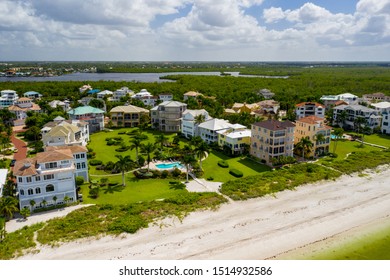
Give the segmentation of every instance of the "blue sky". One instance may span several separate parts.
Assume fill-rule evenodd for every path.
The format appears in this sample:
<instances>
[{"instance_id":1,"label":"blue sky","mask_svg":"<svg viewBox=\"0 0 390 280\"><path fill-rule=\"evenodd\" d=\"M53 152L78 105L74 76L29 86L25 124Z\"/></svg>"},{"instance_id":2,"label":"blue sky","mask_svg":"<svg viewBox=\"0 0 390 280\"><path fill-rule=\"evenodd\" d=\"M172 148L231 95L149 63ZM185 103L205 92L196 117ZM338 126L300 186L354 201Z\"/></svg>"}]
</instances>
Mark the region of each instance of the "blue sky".
<instances>
[{"instance_id":1,"label":"blue sky","mask_svg":"<svg viewBox=\"0 0 390 280\"><path fill-rule=\"evenodd\" d=\"M0 60L106 60L129 61L261 61L390 61L390 0L316 0L310 1L296 0L84 0L0 0Z\"/></svg>"}]
</instances>

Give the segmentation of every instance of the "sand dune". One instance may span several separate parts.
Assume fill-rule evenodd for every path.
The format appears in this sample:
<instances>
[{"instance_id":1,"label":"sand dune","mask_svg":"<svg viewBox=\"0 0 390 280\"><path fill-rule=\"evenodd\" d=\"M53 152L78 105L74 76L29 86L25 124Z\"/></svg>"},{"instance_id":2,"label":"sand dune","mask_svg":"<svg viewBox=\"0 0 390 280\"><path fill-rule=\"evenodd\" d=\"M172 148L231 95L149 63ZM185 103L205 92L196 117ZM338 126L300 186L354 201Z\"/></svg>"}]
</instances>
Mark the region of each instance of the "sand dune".
<instances>
[{"instance_id":1,"label":"sand dune","mask_svg":"<svg viewBox=\"0 0 390 280\"><path fill-rule=\"evenodd\" d=\"M365 172L368 176L343 176L337 180L301 186L294 191L285 191L277 194L276 198L271 196L239 202L231 202L221 206L218 210L192 213L181 222L175 218L167 218L148 228L131 235L125 234L118 237L106 236L99 239L94 238L68 243L56 248L45 246L40 248L40 253L25 255L20 259L87 259L91 260L104 259L266 259L297 248L346 232L390 216L390 171L387 165L377 171Z\"/></svg>"}]
</instances>

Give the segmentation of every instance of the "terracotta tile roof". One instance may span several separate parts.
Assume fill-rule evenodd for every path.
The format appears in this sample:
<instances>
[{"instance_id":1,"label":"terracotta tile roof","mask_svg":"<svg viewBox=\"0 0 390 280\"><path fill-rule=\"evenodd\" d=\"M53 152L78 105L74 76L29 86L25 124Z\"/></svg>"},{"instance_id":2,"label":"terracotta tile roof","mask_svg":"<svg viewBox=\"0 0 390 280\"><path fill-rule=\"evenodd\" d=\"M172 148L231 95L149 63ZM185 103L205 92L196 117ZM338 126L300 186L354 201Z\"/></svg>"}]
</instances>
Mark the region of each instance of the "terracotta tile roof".
<instances>
[{"instance_id":1,"label":"terracotta tile roof","mask_svg":"<svg viewBox=\"0 0 390 280\"><path fill-rule=\"evenodd\" d=\"M316 125L314 124L320 124L320 127L326 129L331 129L332 127L325 125L324 121L326 119L315 116L308 116L295 121L298 122L296 123L300 122L308 124Z\"/></svg>"},{"instance_id":2,"label":"terracotta tile roof","mask_svg":"<svg viewBox=\"0 0 390 280\"><path fill-rule=\"evenodd\" d=\"M36 170L36 159L34 158L27 158L25 159L16 161L15 164L13 171L13 172L15 176L30 176L38 174Z\"/></svg>"},{"instance_id":3,"label":"terracotta tile roof","mask_svg":"<svg viewBox=\"0 0 390 280\"><path fill-rule=\"evenodd\" d=\"M48 152L62 150L69 150L73 153L72 154L76 153L87 152L88 150L86 147L78 145L73 145L75 146L49 146L45 148L45 151Z\"/></svg>"},{"instance_id":4,"label":"terracotta tile roof","mask_svg":"<svg viewBox=\"0 0 390 280\"><path fill-rule=\"evenodd\" d=\"M54 150L54 151L38 153L36 157L36 160L38 164L42 163L49 162L64 160L73 159L73 155L71 150L68 148L69 149Z\"/></svg>"}]
</instances>

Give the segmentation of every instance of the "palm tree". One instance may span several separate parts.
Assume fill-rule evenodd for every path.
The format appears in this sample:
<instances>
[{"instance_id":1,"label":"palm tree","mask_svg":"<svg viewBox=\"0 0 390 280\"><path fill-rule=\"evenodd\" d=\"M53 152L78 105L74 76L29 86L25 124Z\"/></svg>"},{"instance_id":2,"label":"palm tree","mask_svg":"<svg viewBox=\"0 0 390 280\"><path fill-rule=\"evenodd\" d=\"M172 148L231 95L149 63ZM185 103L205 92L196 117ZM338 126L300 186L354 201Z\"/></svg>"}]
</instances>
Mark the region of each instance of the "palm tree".
<instances>
[{"instance_id":1,"label":"palm tree","mask_svg":"<svg viewBox=\"0 0 390 280\"><path fill-rule=\"evenodd\" d=\"M63 200L67 205L70 200L70 197L66 195Z\"/></svg>"},{"instance_id":2,"label":"palm tree","mask_svg":"<svg viewBox=\"0 0 390 280\"><path fill-rule=\"evenodd\" d=\"M344 128L344 123L348 116L347 112L346 111L342 111L341 113L337 115L337 120L336 118L337 123L340 127ZM341 122L341 126L340 124Z\"/></svg>"},{"instance_id":3,"label":"palm tree","mask_svg":"<svg viewBox=\"0 0 390 280\"><path fill-rule=\"evenodd\" d=\"M121 171L122 175L122 186L125 187L125 172L130 170L133 165L133 159L132 161L129 155L128 155L124 157L121 155L115 155L118 159L118 160L114 165L117 170Z\"/></svg>"},{"instance_id":4,"label":"palm tree","mask_svg":"<svg viewBox=\"0 0 390 280\"><path fill-rule=\"evenodd\" d=\"M46 207L47 203L47 202L44 198L41 203L43 206L44 207Z\"/></svg>"},{"instance_id":5,"label":"palm tree","mask_svg":"<svg viewBox=\"0 0 390 280\"><path fill-rule=\"evenodd\" d=\"M372 131L370 127L366 125L366 126L363 127L362 132L362 136L361 141L362 141L361 145L364 146L364 135L367 135L371 133Z\"/></svg>"},{"instance_id":6,"label":"palm tree","mask_svg":"<svg viewBox=\"0 0 390 280\"><path fill-rule=\"evenodd\" d=\"M58 200L57 196L53 196L53 198L52 198L54 202L56 208L57 203L56 205L56 202Z\"/></svg>"},{"instance_id":7,"label":"palm tree","mask_svg":"<svg viewBox=\"0 0 390 280\"><path fill-rule=\"evenodd\" d=\"M315 137L316 144L315 146L321 145L321 144L325 143L326 139L324 135L320 133L316 134ZM316 151L317 153L317 148ZM319 147L318 149L320 149Z\"/></svg>"},{"instance_id":8,"label":"palm tree","mask_svg":"<svg viewBox=\"0 0 390 280\"><path fill-rule=\"evenodd\" d=\"M31 214L31 212L29 208L24 208L20 210L20 214L23 216L24 220L26 220L28 216L29 217Z\"/></svg>"},{"instance_id":9,"label":"palm tree","mask_svg":"<svg viewBox=\"0 0 390 280\"><path fill-rule=\"evenodd\" d=\"M145 154L147 155L148 169L149 172L149 166L151 159L151 154L156 150L156 146L152 143L148 142L150 143L144 144L141 146L141 151Z\"/></svg>"},{"instance_id":10,"label":"palm tree","mask_svg":"<svg viewBox=\"0 0 390 280\"><path fill-rule=\"evenodd\" d=\"M195 149L195 153L199 160L200 169L202 170L202 159L206 157L210 150L208 144L206 142L202 141Z\"/></svg>"},{"instance_id":11,"label":"palm tree","mask_svg":"<svg viewBox=\"0 0 390 280\"><path fill-rule=\"evenodd\" d=\"M334 141L333 153L334 155L337 147L338 141L340 139L341 139L344 133L344 132L343 128L336 128L336 130L335 128L333 132L335 143Z\"/></svg>"},{"instance_id":12,"label":"palm tree","mask_svg":"<svg viewBox=\"0 0 390 280\"><path fill-rule=\"evenodd\" d=\"M312 147L313 147L313 144L308 136L306 137L301 138L299 142L297 143L296 148L302 151L302 156L304 160L305 158L305 152L310 152Z\"/></svg>"},{"instance_id":13,"label":"palm tree","mask_svg":"<svg viewBox=\"0 0 390 280\"><path fill-rule=\"evenodd\" d=\"M364 128L367 124L367 120L363 117L360 116L356 118L354 122L354 125L358 135L359 135L360 132L362 127Z\"/></svg>"},{"instance_id":14,"label":"palm tree","mask_svg":"<svg viewBox=\"0 0 390 280\"><path fill-rule=\"evenodd\" d=\"M5 197L0 197L0 216L1 216L5 217L4 218L3 222L1 222L1 217L0 218L0 223L2 223L2 230L0 227L0 234L1 238L5 237L6 231L6 221L12 218L14 213L14 212L18 212L18 206L17 208L18 203L17 199L13 197L9 196L3 196Z\"/></svg>"},{"instance_id":15,"label":"palm tree","mask_svg":"<svg viewBox=\"0 0 390 280\"><path fill-rule=\"evenodd\" d=\"M17 206L18 204L18 202L16 198L10 196L0 197L0 215L4 216L6 219L7 220L11 219L13 217L13 213L19 211Z\"/></svg>"},{"instance_id":16,"label":"palm tree","mask_svg":"<svg viewBox=\"0 0 390 280\"><path fill-rule=\"evenodd\" d=\"M196 116L195 115L194 121L195 125L198 125L204 122L205 122L206 119L204 114L200 114Z\"/></svg>"},{"instance_id":17,"label":"palm tree","mask_svg":"<svg viewBox=\"0 0 390 280\"><path fill-rule=\"evenodd\" d=\"M181 162L185 164L186 168L186 182L189 182L189 172L190 166L196 162L196 160L194 156L189 154L185 155L184 156L181 161Z\"/></svg>"},{"instance_id":18,"label":"palm tree","mask_svg":"<svg viewBox=\"0 0 390 280\"><path fill-rule=\"evenodd\" d=\"M31 200L29 201L31 208L31 210L33 210L35 205L36 205L36 204L35 200Z\"/></svg>"},{"instance_id":19,"label":"palm tree","mask_svg":"<svg viewBox=\"0 0 390 280\"><path fill-rule=\"evenodd\" d=\"M165 134L160 134L155 137L155 144L160 146L160 150L163 150L164 144L166 144L169 139L169 138L164 135Z\"/></svg>"},{"instance_id":20,"label":"palm tree","mask_svg":"<svg viewBox=\"0 0 390 280\"><path fill-rule=\"evenodd\" d=\"M138 154L139 148L140 148L142 144L142 140L139 138L135 137L130 140L130 145L131 143L130 148L131 150L135 149L136 153L136 161L138 165L139 156Z\"/></svg>"}]
</instances>

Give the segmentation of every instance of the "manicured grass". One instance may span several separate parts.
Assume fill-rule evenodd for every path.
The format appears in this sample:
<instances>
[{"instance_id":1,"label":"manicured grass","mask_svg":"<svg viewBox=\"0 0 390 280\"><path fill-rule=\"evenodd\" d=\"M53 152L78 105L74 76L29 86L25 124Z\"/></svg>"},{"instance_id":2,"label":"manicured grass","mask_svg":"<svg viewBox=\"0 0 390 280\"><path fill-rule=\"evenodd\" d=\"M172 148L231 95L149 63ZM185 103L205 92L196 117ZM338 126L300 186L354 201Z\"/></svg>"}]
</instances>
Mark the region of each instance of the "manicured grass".
<instances>
[{"instance_id":1,"label":"manicured grass","mask_svg":"<svg viewBox=\"0 0 390 280\"><path fill-rule=\"evenodd\" d=\"M362 147L361 143L355 141L343 140L339 140L337 144L336 151L334 152L338 155L338 159L344 159L349 153L354 152L360 151L364 152L377 151L381 151L384 149L373 147L374 146L364 145ZM333 152L335 141L331 141L329 152Z\"/></svg>"},{"instance_id":2,"label":"manicured grass","mask_svg":"<svg viewBox=\"0 0 390 280\"><path fill-rule=\"evenodd\" d=\"M179 195L177 194L188 192L184 189L176 189L168 182L176 180L170 179L151 179L137 180L134 176L130 175L126 177L126 187L123 188L121 184L121 175L117 176L109 177L110 182L116 182L119 184L115 186L108 186L100 187L99 197L95 199L89 197L89 191L88 184L84 184L81 188L83 196L84 203L89 204L109 204L118 205L138 202L141 201L152 201L158 199L164 199ZM92 180L97 180L95 176Z\"/></svg>"},{"instance_id":3,"label":"manicured grass","mask_svg":"<svg viewBox=\"0 0 390 280\"><path fill-rule=\"evenodd\" d=\"M88 147L93 149L96 154L96 159L101 160L104 164L110 161L115 162L118 160L114 155L121 155L123 156L130 155L131 159L135 160L136 156L136 151L129 149L124 152L120 152L114 151L120 147L115 145L109 146L107 144L106 138L118 137L122 137L125 145L130 146L130 140L132 136L125 134L117 134L120 132L129 132L137 130L137 128L123 128L121 129L117 129L110 131L103 131L92 134ZM158 131L149 130L142 132L149 138L142 143L146 143L150 142L154 144L156 135L162 134ZM95 167L90 167L90 174L95 174L99 175L108 174L104 172L96 171ZM172 140L176 133L163 134L169 138L168 142ZM141 155L140 150L138 155Z\"/></svg>"},{"instance_id":4,"label":"manicured grass","mask_svg":"<svg viewBox=\"0 0 390 280\"><path fill-rule=\"evenodd\" d=\"M378 134L375 134L371 135L365 135L364 137L364 141L370 143L383 146L386 147L390 147L390 135Z\"/></svg>"},{"instance_id":5,"label":"manicured grass","mask_svg":"<svg viewBox=\"0 0 390 280\"><path fill-rule=\"evenodd\" d=\"M237 178L228 173L230 169L237 169L244 173L244 177L259 174L259 173L271 170L271 168L265 165L256 162L248 158L237 157L233 158L229 157L222 153L217 151L212 151L208 156L202 163L202 167L204 171L203 178L208 179L206 178L213 177L214 181L221 182L226 182ZM229 164L229 168L223 168L218 165L218 161L223 160Z\"/></svg>"}]
</instances>

